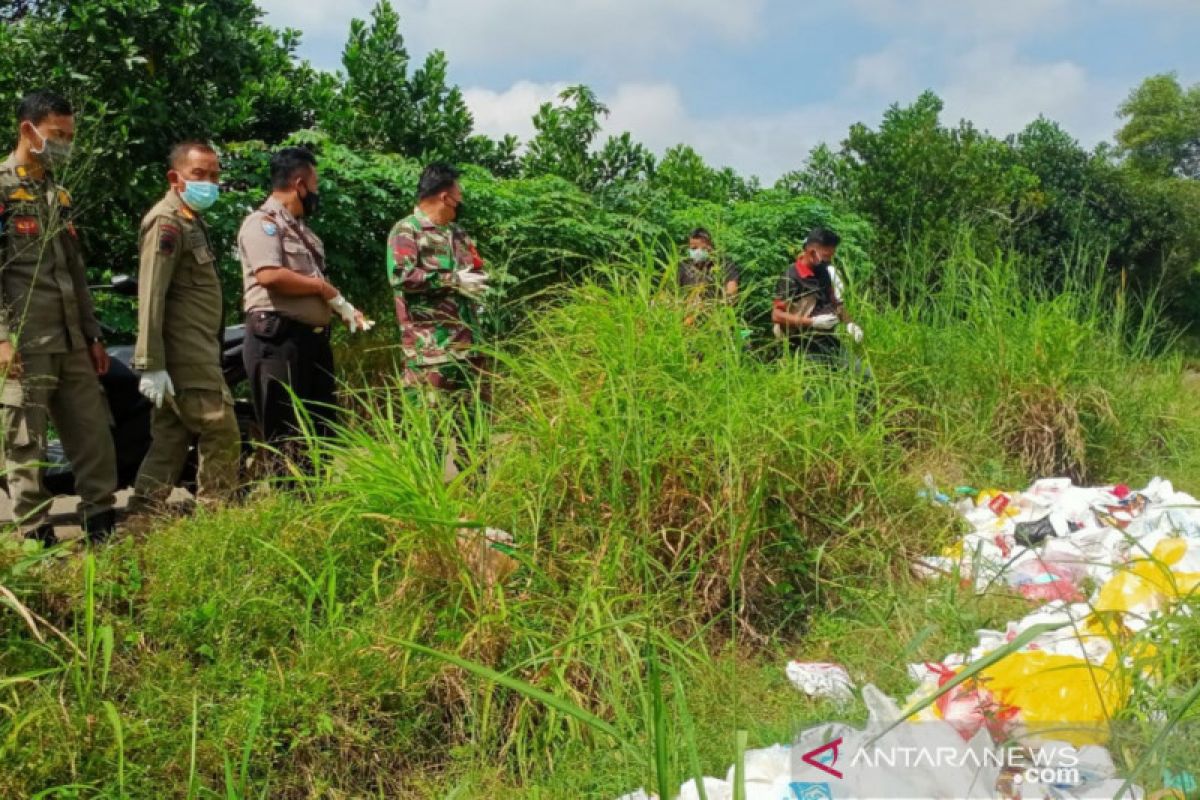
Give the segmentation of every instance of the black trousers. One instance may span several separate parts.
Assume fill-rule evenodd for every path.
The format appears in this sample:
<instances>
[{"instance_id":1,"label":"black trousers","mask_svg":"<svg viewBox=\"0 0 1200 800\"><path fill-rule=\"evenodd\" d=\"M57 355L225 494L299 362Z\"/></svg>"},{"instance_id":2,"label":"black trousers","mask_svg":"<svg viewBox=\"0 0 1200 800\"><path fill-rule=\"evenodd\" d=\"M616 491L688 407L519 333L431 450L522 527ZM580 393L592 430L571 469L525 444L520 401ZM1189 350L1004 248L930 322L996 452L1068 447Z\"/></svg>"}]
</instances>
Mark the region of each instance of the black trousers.
<instances>
[{"instance_id":1,"label":"black trousers","mask_svg":"<svg viewBox=\"0 0 1200 800\"><path fill-rule=\"evenodd\" d=\"M273 312L255 310L247 314L243 356L257 419L261 426L264 442L280 448L300 434L299 416L293 402L293 394L309 420L310 429L318 438L330 435L330 427L337 419L334 367L328 327L316 328L296 322Z\"/></svg>"}]
</instances>

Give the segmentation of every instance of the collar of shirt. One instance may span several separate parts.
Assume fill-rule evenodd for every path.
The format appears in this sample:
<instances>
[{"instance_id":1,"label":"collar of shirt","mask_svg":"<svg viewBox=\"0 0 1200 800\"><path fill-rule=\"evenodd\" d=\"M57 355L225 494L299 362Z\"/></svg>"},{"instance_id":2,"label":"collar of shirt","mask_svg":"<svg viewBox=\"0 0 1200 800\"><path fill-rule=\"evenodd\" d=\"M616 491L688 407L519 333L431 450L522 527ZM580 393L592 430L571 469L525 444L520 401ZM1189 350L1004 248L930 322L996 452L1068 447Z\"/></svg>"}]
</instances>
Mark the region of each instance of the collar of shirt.
<instances>
[{"instance_id":1,"label":"collar of shirt","mask_svg":"<svg viewBox=\"0 0 1200 800\"><path fill-rule=\"evenodd\" d=\"M303 221L294 217L284 204L273 195L268 197L261 207L261 210L270 212L281 222L285 223L286 225L299 227L303 225Z\"/></svg>"},{"instance_id":2,"label":"collar of shirt","mask_svg":"<svg viewBox=\"0 0 1200 800\"><path fill-rule=\"evenodd\" d=\"M422 230L430 230L449 231L452 227L452 223L444 225L436 225L430 218L419 206L415 206L413 212L413 216L417 219L421 226Z\"/></svg>"},{"instance_id":3,"label":"collar of shirt","mask_svg":"<svg viewBox=\"0 0 1200 800\"><path fill-rule=\"evenodd\" d=\"M797 259L795 263L795 269L798 276L803 279L810 279L816 277L815 273L811 265L802 253Z\"/></svg>"}]
</instances>

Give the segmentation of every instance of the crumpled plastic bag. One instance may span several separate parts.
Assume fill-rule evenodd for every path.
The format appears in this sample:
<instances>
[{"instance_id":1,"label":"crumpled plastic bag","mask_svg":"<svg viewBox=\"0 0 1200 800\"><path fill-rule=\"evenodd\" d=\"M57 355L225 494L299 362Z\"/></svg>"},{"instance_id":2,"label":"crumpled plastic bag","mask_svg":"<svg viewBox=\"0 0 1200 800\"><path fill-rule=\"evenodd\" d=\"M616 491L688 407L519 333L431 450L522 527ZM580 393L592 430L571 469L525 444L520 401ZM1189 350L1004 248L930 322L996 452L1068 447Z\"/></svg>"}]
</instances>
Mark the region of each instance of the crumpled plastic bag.
<instances>
[{"instance_id":1,"label":"crumpled plastic bag","mask_svg":"<svg viewBox=\"0 0 1200 800\"><path fill-rule=\"evenodd\" d=\"M848 703L854 700L853 683L845 668L837 664L822 662L810 662L790 661L786 668L786 674L789 680L795 687L809 696L832 699L840 703Z\"/></svg>"},{"instance_id":2,"label":"crumpled plastic bag","mask_svg":"<svg viewBox=\"0 0 1200 800\"><path fill-rule=\"evenodd\" d=\"M1152 545L1151 558L1137 558L1124 568L1118 570L1111 579L1101 587L1095 605L1096 613L1122 612L1124 624L1132 630L1142 630L1152 615L1167 608L1174 600L1200 590L1200 541L1180 537L1160 538L1156 543L1144 542Z\"/></svg>"},{"instance_id":3,"label":"crumpled plastic bag","mask_svg":"<svg viewBox=\"0 0 1200 800\"><path fill-rule=\"evenodd\" d=\"M1036 650L1028 650L1010 654L980 673L979 680L1003 707L1017 709L1016 720L1024 734L1045 736L1079 746L1106 743L1108 735L1108 721L1124 704L1128 696L1128 689L1115 666L1115 658L1108 665L1094 665L1085 660Z\"/></svg>"}]
</instances>

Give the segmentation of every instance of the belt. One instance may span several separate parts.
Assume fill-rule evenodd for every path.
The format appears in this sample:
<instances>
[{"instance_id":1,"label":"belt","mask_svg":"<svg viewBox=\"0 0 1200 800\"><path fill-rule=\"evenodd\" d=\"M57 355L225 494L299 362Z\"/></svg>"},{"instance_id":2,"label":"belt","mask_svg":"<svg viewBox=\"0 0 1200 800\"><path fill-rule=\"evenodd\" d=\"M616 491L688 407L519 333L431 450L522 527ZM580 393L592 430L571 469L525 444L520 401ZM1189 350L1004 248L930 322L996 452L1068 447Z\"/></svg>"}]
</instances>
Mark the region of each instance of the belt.
<instances>
[{"instance_id":1,"label":"belt","mask_svg":"<svg viewBox=\"0 0 1200 800\"><path fill-rule=\"evenodd\" d=\"M321 335L327 333L330 329L329 325L324 325L316 326L302 322L278 312L271 310L256 309L246 313L247 315L254 314L278 318L284 326L284 330L295 332L310 333L316 335Z\"/></svg>"}]
</instances>

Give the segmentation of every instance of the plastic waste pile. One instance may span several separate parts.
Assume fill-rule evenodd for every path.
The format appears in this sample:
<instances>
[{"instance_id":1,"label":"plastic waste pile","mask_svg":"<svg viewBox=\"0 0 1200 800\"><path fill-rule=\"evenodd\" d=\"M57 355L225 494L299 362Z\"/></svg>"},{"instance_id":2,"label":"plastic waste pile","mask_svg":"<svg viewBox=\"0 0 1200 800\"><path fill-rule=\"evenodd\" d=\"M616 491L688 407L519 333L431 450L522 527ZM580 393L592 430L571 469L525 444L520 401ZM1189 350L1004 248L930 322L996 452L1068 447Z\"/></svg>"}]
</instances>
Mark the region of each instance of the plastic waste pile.
<instances>
[{"instance_id":1,"label":"plastic waste pile","mask_svg":"<svg viewBox=\"0 0 1200 800\"><path fill-rule=\"evenodd\" d=\"M969 581L980 593L1003 585L1041 606L1002 630L979 630L976 647L934 663L909 664L909 674L919 685L903 706L909 710L941 692L937 700L908 715L870 684L861 691L871 719L862 731L839 723L807 729L794 744L746 752L743 780L746 800L819 800L823 798L1144 798L1144 791L1133 785L1120 795L1122 784L1106 747L1109 719L1128 701L1133 676L1153 680L1154 645L1135 635L1175 612L1178 599L1200 590L1200 502L1158 477L1140 492L1121 486L1082 488L1065 479L1041 479L1022 493L964 488L945 493L928 481L922 496L934 503L953 507L967 523L969 533L940 556L924 558L914 566L920 575ZM809 695L844 701L853 688L848 675L836 665L790 662L787 677ZM735 775L732 767L724 779L704 778L707 800L732 800ZM682 786L678 798L700 798L694 780ZM964 670L971 670L968 678L943 692ZM925 763L912 763L913 754L934 754ZM652 796L638 792L620 800L643 800Z\"/></svg>"}]
</instances>

